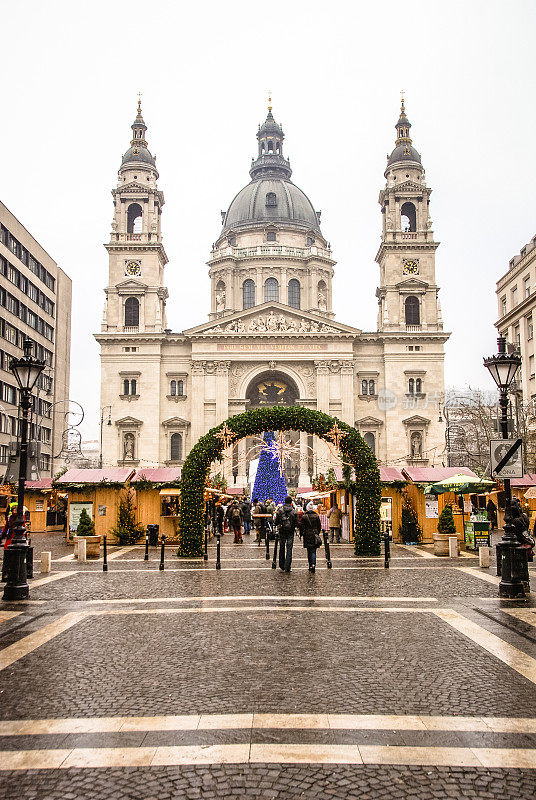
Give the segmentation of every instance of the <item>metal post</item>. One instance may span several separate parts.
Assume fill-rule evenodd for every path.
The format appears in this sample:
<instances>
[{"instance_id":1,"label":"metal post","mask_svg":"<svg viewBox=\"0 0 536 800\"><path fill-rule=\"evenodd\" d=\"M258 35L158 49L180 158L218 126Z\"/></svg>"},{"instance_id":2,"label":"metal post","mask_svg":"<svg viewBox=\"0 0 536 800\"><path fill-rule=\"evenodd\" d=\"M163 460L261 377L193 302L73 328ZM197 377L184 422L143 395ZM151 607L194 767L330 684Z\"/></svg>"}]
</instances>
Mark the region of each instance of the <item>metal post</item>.
<instances>
[{"instance_id":1,"label":"metal post","mask_svg":"<svg viewBox=\"0 0 536 800\"><path fill-rule=\"evenodd\" d=\"M216 563L216 570L220 570L221 568L221 562L220 558L221 550L221 536L219 528L218 527L217 538L217 542Z\"/></svg>"},{"instance_id":2,"label":"metal post","mask_svg":"<svg viewBox=\"0 0 536 800\"><path fill-rule=\"evenodd\" d=\"M277 557L279 538L277 532L275 537L274 544L274 548L272 564L272 569L276 569L277 561Z\"/></svg>"},{"instance_id":3,"label":"metal post","mask_svg":"<svg viewBox=\"0 0 536 800\"><path fill-rule=\"evenodd\" d=\"M332 564L331 559L328 533L323 530L323 537L324 541L325 553L327 564L327 568L330 569L332 568Z\"/></svg>"},{"instance_id":4,"label":"metal post","mask_svg":"<svg viewBox=\"0 0 536 800\"><path fill-rule=\"evenodd\" d=\"M150 534L146 533L145 540L145 546L144 561L148 561L149 559L149 535Z\"/></svg>"},{"instance_id":5,"label":"metal post","mask_svg":"<svg viewBox=\"0 0 536 800\"><path fill-rule=\"evenodd\" d=\"M105 533L103 536L103 572L107 572L108 570L107 555L107 536Z\"/></svg>"},{"instance_id":6,"label":"metal post","mask_svg":"<svg viewBox=\"0 0 536 800\"><path fill-rule=\"evenodd\" d=\"M266 548L266 552L265 556L266 560L270 560L270 554L269 533L269 529L267 525L265 530Z\"/></svg>"},{"instance_id":7,"label":"metal post","mask_svg":"<svg viewBox=\"0 0 536 800\"><path fill-rule=\"evenodd\" d=\"M208 561L208 533L207 526L205 525L204 546L204 561Z\"/></svg>"},{"instance_id":8,"label":"metal post","mask_svg":"<svg viewBox=\"0 0 536 800\"><path fill-rule=\"evenodd\" d=\"M387 530L384 534L384 567L387 569L390 565L390 535Z\"/></svg>"},{"instance_id":9,"label":"metal post","mask_svg":"<svg viewBox=\"0 0 536 800\"><path fill-rule=\"evenodd\" d=\"M165 534L162 534L161 541L161 555L160 559L159 570L162 571L164 570L164 566L165 544Z\"/></svg>"},{"instance_id":10,"label":"metal post","mask_svg":"<svg viewBox=\"0 0 536 800\"><path fill-rule=\"evenodd\" d=\"M21 419L19 472L17 506L17 519L12 540L8 548L4 550L4 562L6 562L7 580L4 590L3 601L12 601L26 599L29 595L29 587L27 581L27 570L26 566L27 550L27 545L24 515L24 499L27 465L28 443L28 419L31 402L28 392L21 392L20 406L22 414Z\"/></svg>"}]
</instances>

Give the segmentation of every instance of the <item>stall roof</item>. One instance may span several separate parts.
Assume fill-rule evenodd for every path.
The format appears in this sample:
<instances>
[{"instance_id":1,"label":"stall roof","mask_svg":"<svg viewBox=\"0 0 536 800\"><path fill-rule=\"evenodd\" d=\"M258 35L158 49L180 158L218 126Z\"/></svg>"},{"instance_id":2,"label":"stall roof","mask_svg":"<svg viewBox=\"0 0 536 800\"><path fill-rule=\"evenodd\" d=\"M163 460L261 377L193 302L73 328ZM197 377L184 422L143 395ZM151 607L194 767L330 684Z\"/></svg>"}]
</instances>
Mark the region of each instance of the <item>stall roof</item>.
<instances>
[{"instance_id":1,"label":"stall roof","mask_svg":"<svg viewBox=\"0 0 536 800\"><path fill-rule=\"evenodd\" d=\"M396 467L379 467L380 475L380 479L382 483L389 483L397 481L406 482L406 479L402 472Z\"/></svg>"},{"instance_id":2,"label":"stall roof","mask_svg":"<svg viewBox=\"0 0 536 800\"><path fill-rule=\"evenodd\" d=\"M143 480L147 480L156 483L170 483L180 479L181 473L181 467L172 467L156 468L152 467L137 470L130 483L135 483Z\"/></svg>"},{"instance_id":3,"label":"stall roof","mask_svg":"<svg viewBox=\"0 0 536 800\"><path fill-rule=\"evenodd\" d=\"M514 488L525 487L536 486L536 473L526 473L523 478L511 478L511 487Z\"/></svg>"},{"instance_id":4,"label":"stall roof","mask_svg":"<svg viewBox=\"0 0 536 800\"><path fill-rule=\"evenodd\" d=\"M47 478L36 481L26 481L25 486L26 490L39 490L43 491L52 489L52 478Z\"/></svg>"},{"instance_id":5,"label":"stall roof","mask_svg":"<svg viewBox=\"0 0 536 800\"><path fill-rule=\"evenodd\" d=\"M58 484L76 484L85 483L87 484L104 482L113 483L124 483L136 472L131 468L106 468L102 469L70 469L55 482Z\"/></svg>"},{"instance_id":6,"label":"stall roof","mask_svg":"<svg viewBox=\"0 0 536 800\"><path fill-rule=\"evenodd\" d=\"M404 476L408 478L414 483L425 483L430 484L461 474L475 478L479 478L471 469L464 467L404 467L402 471Z\"/></svg>"}]
</instances>

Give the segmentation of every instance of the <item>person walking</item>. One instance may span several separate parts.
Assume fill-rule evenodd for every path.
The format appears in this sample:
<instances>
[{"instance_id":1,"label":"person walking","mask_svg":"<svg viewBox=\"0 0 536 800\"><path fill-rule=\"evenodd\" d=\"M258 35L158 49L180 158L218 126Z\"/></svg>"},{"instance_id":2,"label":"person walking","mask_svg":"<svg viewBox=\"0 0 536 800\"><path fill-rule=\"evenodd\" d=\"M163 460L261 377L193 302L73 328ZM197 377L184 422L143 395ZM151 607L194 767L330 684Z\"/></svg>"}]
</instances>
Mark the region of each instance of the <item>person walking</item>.
<instances>
[{"instance_id":1,"label":"person walking","mask_svg":"<svg viewBox=\"0 0 536 800\"><path fill-rule=\"evenodd\" d=\"M254 521L256 532L256 538L255 540L260 547L261 541L266 536L266 518L258 515L262 515L267 513L264 504L256 498L253 499L254 509Z\"/></svg>"},{"instance_id":2,"label":"person walking","mask_svg":"<svg viewBox=\"0 0 536 800\"><path fill-rule=\"evenodd\" d=\"M497 528L497 508L491 497L490 497L487 503L486 508L489 522L490 521L492 530Z\"/></svg>"},{"instance_id":3,"label":"person walking","mask_svg":"<svg viewBox=\"0 0 536 800\"><path fill-rule=\"evenodd\" d=\"M279 568L288 574L291 570L292 554L295 531L298 525L297 514L293 507L291 498L287 496L283 505L278 511L275 518L275 524L278 531L280 547L279 550Z\"/></svg>"},{"instance_id":4,"label":"person walking","mask_svg":"<svg viewBox=\"0 0 536 800\"><path fill-rule=\"evenodd\" d=\"M341 539L342 512L339 508L336 500L334 500L332 505L327 514L330 530L330 542L333 543L335 538L335 543L340 543Z\"/></svg>"},{"instance_id":5,"label":"person walking","mask_svg":"<svg viewBox=\"0 0 536 800\"><path fill-rule=\"evenodd\" d=\"M309 502L299 524L300 526L300 532L303 542L303 546L307 551L309 571L314 574L316 566L316 551L322 545L321 526L321 521L319 516L315 510L312 502Z\"/></svg>"},{"instance_id":6,"label":"person walking","mask_svg":"<svg viewBox=\"0 0 536 800\"><path fill-rule=\"evenodd\" d=\"M242 543L242 535L241 531L242 527L242 513L239 504L237 500L233 500L228 507L226 516L228 523L229 531L233 530L234 536L234 544Z\"/></svg>"},{"instance_id":7,"label":"person walking","mask_svg":"<svg viewBox=\"0 0 536 800\"><path fill-rule=\"evenodd\" d=\"M249 500L244 495L241 505L241 509L243 517L244 533L245 535L249 535L251 530L251 523L252 519L251 514L251 504Z\"/></svg>"},{"instance_id":8,"label":"person walking","mask_svg":"<svg viewBox=\"0 0 536 800\"><path fill-rule=\"evenodd\" d=\"M270 514L270 517L266 519L266 535L271 539L275 539L274 524L274 516L276 511L276 507L274 502L272 498L267 498L265 505L266 513Z\"/></svg>"},{"instance_id":9,"label":"person walking","mask_svg":"<svg viewBox=\"0 0 536 800\"><path fill-rule=\"evenodd\" d=\"M225 510L221 500L217 502L215 512L216 527L216 531L217 535L223 536L224 534L223 528L224 524Z\"/></svg>"}]
</instances>

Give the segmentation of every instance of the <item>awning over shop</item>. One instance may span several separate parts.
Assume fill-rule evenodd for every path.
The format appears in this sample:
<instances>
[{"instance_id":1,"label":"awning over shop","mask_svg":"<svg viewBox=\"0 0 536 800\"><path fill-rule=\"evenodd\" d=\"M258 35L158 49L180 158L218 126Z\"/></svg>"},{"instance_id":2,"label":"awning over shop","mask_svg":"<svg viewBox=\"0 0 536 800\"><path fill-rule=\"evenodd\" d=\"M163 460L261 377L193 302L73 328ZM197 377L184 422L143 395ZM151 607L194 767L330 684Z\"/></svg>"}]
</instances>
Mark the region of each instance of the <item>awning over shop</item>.
<instances>
[{"instance_id":1,"label":"awning over shop","mask_svg":"<svg viewBox=\"0 0 536 800\"><path fill-rule=\"evenodd\" d=\"M181 493L179 488L175 487L171 487L169 488L160 490L160 496L180 496Z\"/></svg>"},{"instance_id":2,"label":"awning over shop","mask_svg":"<svg viewBox=\"0 0 536 800\"><path fill-rule=\"evenodd\" d=\"M181 474L181 469L180 465L175 467L157 467L145 468L137 470L131 479L131 483L134 483L142 481L150 481L154 483L169 483L180 480Z\"/></svg>"}]
</instances>

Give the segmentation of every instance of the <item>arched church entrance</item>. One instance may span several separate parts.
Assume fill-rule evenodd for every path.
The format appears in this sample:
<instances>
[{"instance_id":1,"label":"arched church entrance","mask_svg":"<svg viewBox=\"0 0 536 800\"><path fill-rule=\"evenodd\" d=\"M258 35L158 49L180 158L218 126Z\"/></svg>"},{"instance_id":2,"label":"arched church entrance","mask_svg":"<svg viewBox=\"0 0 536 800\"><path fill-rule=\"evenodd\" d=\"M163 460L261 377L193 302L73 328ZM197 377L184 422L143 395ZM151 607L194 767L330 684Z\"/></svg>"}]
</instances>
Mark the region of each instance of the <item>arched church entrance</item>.
<instances>
[{"instance_id":1,"label":"arched church entrance","mask_svg":"<svg viewBox=\"0 0 536 800\"><path fill-rule=\"evenodd\" d=\"M181 477L181 504L179 524L179 541L178 556L183 557L200 557L203 553L204 523L204 488L212 462L223 458L224 451L233 444L249 436L259 435L266 431L303 431L316 436L335 446L345 461L353 466L355 477L353 488L355 500L354 529L354 542L356 555L380 555L380 512L381 490L379 471L375 457L360 435L355 429L333 417L321 412L296 406L273 405L259 407L229 418L224 423L212 429L193 446L184 464Z\"/></svg>"}]
</instances>

